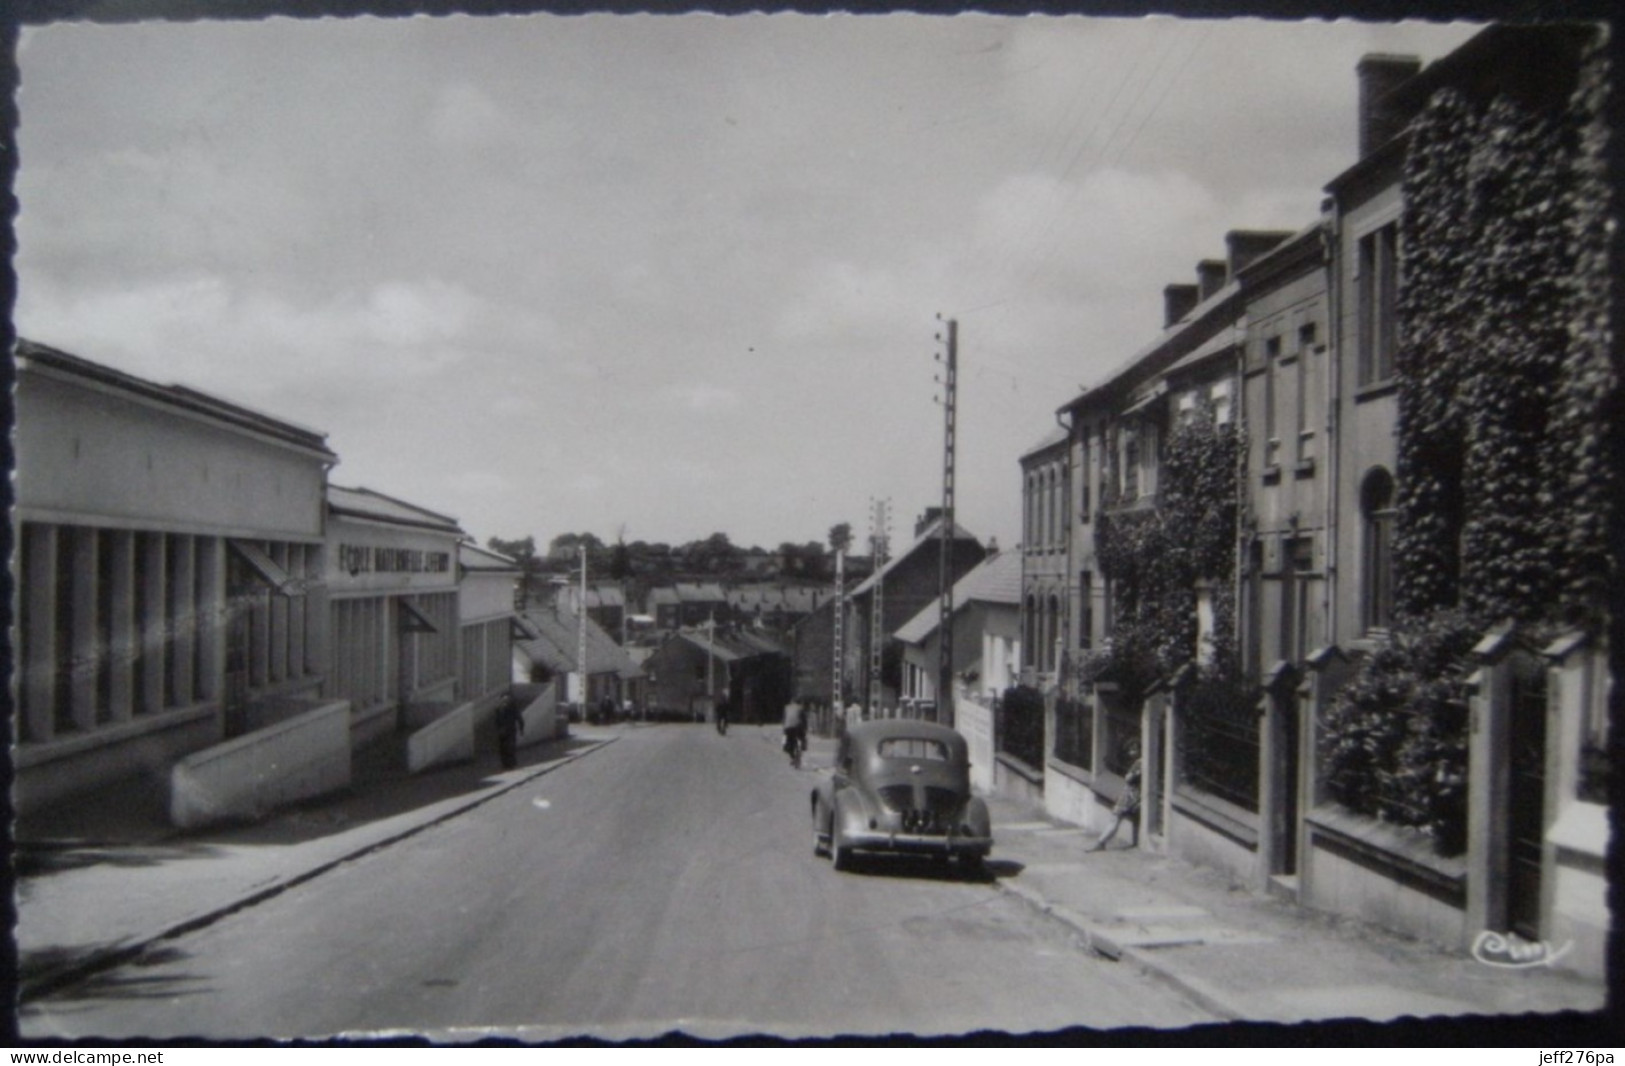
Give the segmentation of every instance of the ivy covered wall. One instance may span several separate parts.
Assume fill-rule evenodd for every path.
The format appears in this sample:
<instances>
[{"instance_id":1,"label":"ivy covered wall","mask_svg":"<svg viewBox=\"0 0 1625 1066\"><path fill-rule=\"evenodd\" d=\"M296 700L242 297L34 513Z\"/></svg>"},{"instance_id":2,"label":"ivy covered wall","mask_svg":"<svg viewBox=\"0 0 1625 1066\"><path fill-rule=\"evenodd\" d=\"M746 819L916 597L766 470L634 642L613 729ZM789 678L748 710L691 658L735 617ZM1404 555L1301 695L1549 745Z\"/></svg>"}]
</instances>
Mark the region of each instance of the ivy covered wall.
<instances>
[{"instance_id":1,"label":"ivy covered wall","mask_svg":"<svg viewBox=\"0 0 1625 1066\"><path fill-rule=\"evenodd\" d=\"M1459 852L1465 843L1466 657L1478 635L1507 619L1538 635L1573 625L1596 633L1605 622L1612 566L1607 540L1618 480L1609 460L1621 422L1612 349L1608 222L1611 206L1605 164L1606 45L1599 39L1586 54L1571 107L1542 114L1503 95L1482 103L1449 89L1438 92L1412 124L1403 180L1397 446L1399 487L1394 552L1398 617L1389 645L1371 656L1334 703L1322 727L1325 779L1331 798L1384 820L1423 828L1446 855Z\"/></svg>"},{"instance_id":2,"label":"ivy covered wall","mask_svg":"<svg viewBox=\"0 0 1625 1066\"><path fill-rule=\"evenodd\" d=\"M1235 672L1236 630L1234 583L1241 436L1234 424L1218 425L1210 408L1203 408L1172 431L1161 460L1159 506L1150 510L1104 510L1097 523L1096 550L1100 571L1111 583L1113 608L1111 655L1099 663L1093 676L1116 682L1133 701L1154 681L1197 659L1197 585L1204 582L1212 585L1214 625L1211 674L1228 677Z\"/></svg>"}]
</instances>

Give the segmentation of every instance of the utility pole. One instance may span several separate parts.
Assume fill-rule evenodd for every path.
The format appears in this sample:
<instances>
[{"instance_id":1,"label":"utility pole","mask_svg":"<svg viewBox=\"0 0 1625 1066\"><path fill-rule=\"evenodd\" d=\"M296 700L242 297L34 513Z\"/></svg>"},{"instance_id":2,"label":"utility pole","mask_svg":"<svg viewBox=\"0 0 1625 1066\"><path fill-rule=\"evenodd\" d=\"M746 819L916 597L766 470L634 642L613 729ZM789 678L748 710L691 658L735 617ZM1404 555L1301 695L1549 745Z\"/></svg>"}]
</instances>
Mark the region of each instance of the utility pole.
<instances>
[{"instance_id":1,"label":"utility pole","mask_svg":"<svg viewBox=\"0 0 1625 1066\"><path fill-rule=\"evenodd\" d=\"M708 619L706 624L707 634L706 693L711 707L711 719L715 720L717 703L715 695L714 680L714 608L708 611Z\"/></svg>"},{"instance_id":2,"label":"utility pole","mask_svg":"<svg viewBox=\"0 0 1625 1066\"><path fill-rule=\"evenodd\" d=\"M957 321L949 318L946 322L946 353L936 357L944 366L944 373L936 379L943 386L942 403L944 410L944 456L940 540L939 583L941 598L939 629L939 668L936 721L949 726L954 724L952 616L953 612L953 577L952 560L954 541L957 378Z\"/></svg>"},{"instance_id":3,"label":"utility pole","mask_svg":"<svg viewBox=\"0 0 1625 1066\"><path fill-rule=\"evenodd\" d=\"M587 546L583 543L578 545L580 556L580 584L579 588L577 661L580 678L579 696L581 701L581 709L582 721L586 721L589 715L587 645Z\"/></svg>"},{"instance_id":4,"label":"utility pole","mask_svg":"<svg viewBox=\"0 0 1625 1066\"><path fill-rule=\"evenodd\" d=\"M845 547L838 544L835 548L835 583L833 612L833 670L831 694L831 719L844 713L844 612L845 606L844 563Z\"/></svg>"},{"instance_id":5,"label":"utility pole","mask_svg":"<svg viewBox=\"0 0 1625 1066\"><path fill-rule=\"evenodd\" d=\"M871 538L874 582L871 605L870 644L870 662L868 696L868 718L878 718L882 702L882 671L884 643L883 582L882 571L887 558L889 546L888 502L882 499L874 501Z\"/></svg>"}]
</instances>

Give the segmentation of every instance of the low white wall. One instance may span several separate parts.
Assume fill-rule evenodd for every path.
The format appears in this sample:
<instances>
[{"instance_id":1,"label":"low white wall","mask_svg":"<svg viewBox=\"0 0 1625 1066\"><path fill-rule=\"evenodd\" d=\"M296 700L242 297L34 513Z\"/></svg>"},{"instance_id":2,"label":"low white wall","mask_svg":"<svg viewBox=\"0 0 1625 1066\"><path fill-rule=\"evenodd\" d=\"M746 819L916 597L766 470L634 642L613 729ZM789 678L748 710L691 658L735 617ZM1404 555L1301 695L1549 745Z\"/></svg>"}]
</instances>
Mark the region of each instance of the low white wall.
<instances>
[{"instance_id":1,"label":"low white wall","mask_svg":"<svg viewBox=\"0 0 1625 1066\"><path fill-rule=\"evenodd\" d=\"M560 734L560 719L557 713L555 689L550 685L535 686L515 686L515 698L521 702L524 729L519 738L519 747L525 747L557 739Z\"/></svg>"},{"instance_id":2,"label":"low white wall","mask_svg":"<svg viewBox=\"0 0 1625 1066\"><path fill-rule=\"evenodd\" d=\"M474 752L474 734L473 703L463 703L411 733L407 739L407 768L409 773L417 773L430 767L473 759Z\"/></svg>"},{"instance_id":3,"label":"low white wall","mask_svg":"<svg viewBox=\"0 0 1625 1066\"><path fill-rule=\"evenodd\" d=\"M1109 819L1112 804L1101 800L1086 782L1081 771L1051 759L1047 765L1044 786L1044 805L1047 813L1060 821L1094 830L1103 829Z\"/></svg>"},{"instance_id":4,"label":"low white wall","mask_svg":"<svg viewBox=\"0 0 1625 1066\"><path fill-rule=\"evenodd\" d=\"M993 715L991 709L961 695L955 699L955 726L967 742L972 787L985 793L991 793L995 787L995 755L993 737Z\"/></svg>"},{"instance_id":5,"label":"low white wall","mask_svg":"<svg viewBox=\"0 0 1625 1066\"><path fill-rule=\"evenodd\" d=\"M1609 837L1608 810L1602 805L1575 802L1567 806L1546 836L1555 846L1550 941L1554 950L1570 945L1556 965L1596 979L1606 976L1606 949L1611 921L1607 898L1606 853Z\"/></svg>"},{"instance_id":6,"label":"low white wall","mask_svg":"<svg viewBox=\"0 0 1625 1066\"><path fill-rule=\"evenodd\" d=\"M115 783L140 778L162 779L177 760L218 742L223 738L219 710L216 703L205 703L103 727L86 734L71 735L41 744L25 744L12 748L14 779L11 796L16 814L22 818L57 804L71 804L77 797Z\"/></svg>"},{"instance_id":7,"label":"low white wall","mask_svg":"<svg viewBox=\"0 0 1625 1066\"><path fill-rule=\"evenodd\" d=\"M170 770L170 819L179 828L193 828L219 821L256 818L281 805L347 787L351 781L350 708L348 701L333 701L276 724L193 753L177 762Z\"/></svg>"},{"instance_id":8,"label":"low white wall","mask_svg":"<svg viewBox=\"0 0 1625 1066\"><path fill-rule=\"evenodd\" d=\"M1330 815L1322 808L1309 814L1309 847L1299 866L1303 892L1299 901L1313 909L1351 916L1455 951L1469 946L1471 931L1467 927L1463 860L1428 857L1426 844L1400 839L1402 832L1356 815Z\"/></svg>"},{"instance_id":9,"label":"low white wall","mask_svg":"<svg viewBox=\"0 0 1625 1066\"><path fill-rule=\"evenodd\" d=\"M1169 852L1193 864L1223 871L1234 880L1248 885L1261 884L1256 827L1241 814L1219 810L1215 801L1194 800L1175 791L1167 834Z\"/></svg>"}]
</instances>

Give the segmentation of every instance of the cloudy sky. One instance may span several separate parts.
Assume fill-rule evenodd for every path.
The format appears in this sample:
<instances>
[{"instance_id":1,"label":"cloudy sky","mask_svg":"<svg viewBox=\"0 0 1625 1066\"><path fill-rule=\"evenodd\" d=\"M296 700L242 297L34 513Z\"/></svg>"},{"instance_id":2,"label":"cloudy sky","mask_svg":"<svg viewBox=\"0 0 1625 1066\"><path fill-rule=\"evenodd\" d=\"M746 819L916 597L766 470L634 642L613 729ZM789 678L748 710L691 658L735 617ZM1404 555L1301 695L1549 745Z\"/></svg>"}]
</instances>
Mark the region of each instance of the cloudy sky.
<instances>
[{"instance_id":1,"label":"cloudy sky","mask_svg":"<svg viewBox=\"0 0 1625 1066\"><path fill-rule=\"evenodd\" d=\"M1439 57L1472 34L1473 26L1056 17L776 15L530 16L45 26L23 32L16 319L20 334L143 377L190 385L324 431L342 460L331 476L456 516L477 539L574 532L679 543L724 531L742 546L820 540L841 520L865 532L871 499L889 499L897 537L941 494L942 409L934 403L938 314L960 322L959 519L976 535L1019 539L1019 454L1054 427L1054 409L1155 336L1165 283L1193 280L1196 261L1221 254L1227 229L1299 228L1315 219L1324 182L1355 160L1355 62L1369 50Z\"/></svg>"}]
</instances>

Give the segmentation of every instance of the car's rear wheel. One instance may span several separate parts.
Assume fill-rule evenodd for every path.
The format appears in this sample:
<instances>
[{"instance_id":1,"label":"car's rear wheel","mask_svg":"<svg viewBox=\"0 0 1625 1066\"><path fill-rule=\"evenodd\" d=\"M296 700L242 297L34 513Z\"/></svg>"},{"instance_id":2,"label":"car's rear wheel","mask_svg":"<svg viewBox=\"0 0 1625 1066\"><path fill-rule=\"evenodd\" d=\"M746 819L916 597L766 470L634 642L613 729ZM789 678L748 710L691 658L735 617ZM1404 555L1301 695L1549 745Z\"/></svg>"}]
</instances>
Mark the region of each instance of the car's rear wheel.
<instances>
[{"instance_id":1,"label":"car's rear wheel","mask_svg":"<svg viewBox=\"0 0 1625 1066\"><path fill-rule=\"evenodd\" d=\"M832 812L829 835L829 849L834 869L838 871L848 871L852 869L853 861L853 850L846 842L841 831L842 818L839 798L837 798L835 808Z\"/></svg>"},{"instance_id":2,"label":"car's rear wheel","mask_svg":"<svg viewBox=\"0 0 1625 1066\"><path fill-rule=\"evenodd\" d=\"M824 855L829 846L828 820L825 815L823 804L819 801L814 801L812 822L814 838L813 851L815 856Z\"/></svg>"}]
</instances>

